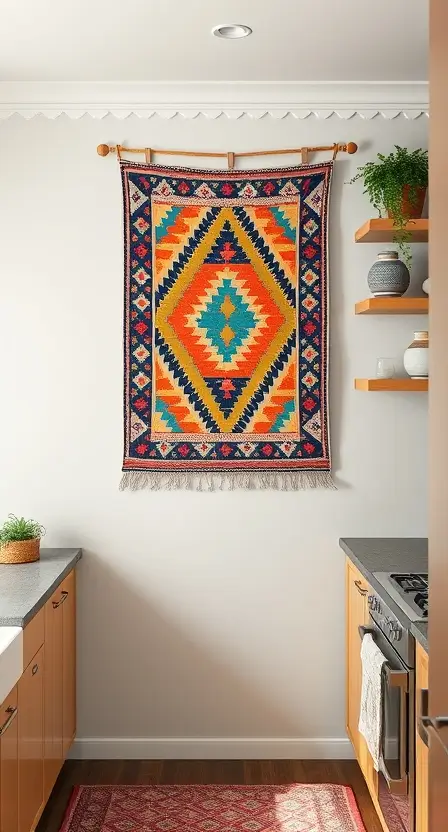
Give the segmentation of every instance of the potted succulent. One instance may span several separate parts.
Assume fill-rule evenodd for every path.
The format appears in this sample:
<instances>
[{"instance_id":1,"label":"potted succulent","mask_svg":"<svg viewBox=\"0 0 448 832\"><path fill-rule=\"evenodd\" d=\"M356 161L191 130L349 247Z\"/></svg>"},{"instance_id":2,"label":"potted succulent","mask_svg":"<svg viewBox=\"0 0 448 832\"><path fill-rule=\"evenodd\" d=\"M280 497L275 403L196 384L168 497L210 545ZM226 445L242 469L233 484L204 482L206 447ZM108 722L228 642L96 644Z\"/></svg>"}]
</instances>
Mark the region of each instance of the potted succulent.
<instances>
[{"instance_id":1,"label":"potted succulent","mask_svg":"<svg viewBox=\"0 0 448 832\"><path fill-rule=\"evenodd\" d=\"M397 245L407 265L411 265L411 253L409 242L411 235L406 226L409 220L421 217L428 184L428 151L420 148L413 151L395 145L395 151L388 155L378 154L377 161L371 161L358 168L358 172L349 184L362 178L364 185L364 193L368 194L371 203L378 212L380 217L385 214L392 219L395 229L394 241Z\"/></svg>"},{"instance_id":2,"label":"potted succulent","mask_svg":"<svg viewBox=\"0 0 448 832\"><path fill-rule=\"evenodd\" d=\"M32 562L38 560L40 555L40 539L45 533L45 528L33 520L27 520L23 517L19 518L11 513L0 528L0 563L11 563L15 564Z\"/></svg>"}]
</instances>

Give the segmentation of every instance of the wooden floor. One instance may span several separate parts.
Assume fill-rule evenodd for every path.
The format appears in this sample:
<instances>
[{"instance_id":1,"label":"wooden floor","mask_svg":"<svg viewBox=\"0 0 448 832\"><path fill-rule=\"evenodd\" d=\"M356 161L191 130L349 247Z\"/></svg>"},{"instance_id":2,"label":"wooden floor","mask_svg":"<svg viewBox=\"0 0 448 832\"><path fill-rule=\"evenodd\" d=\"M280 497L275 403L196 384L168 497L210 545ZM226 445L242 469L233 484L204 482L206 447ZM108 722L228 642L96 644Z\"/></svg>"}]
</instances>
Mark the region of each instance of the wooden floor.
<instances>
[{"instance_id":1,"label":"wooden floor","mask_svg":"<svg viewBox=\"0 0 448 832\"><path fill-rule=\"evenodd\" d=\"M349 785L353 788L367 832L383 832L378 820L362 775L357 763L353 761L163 761L122 761L116 760L96 761L69 761L65 763L44 813L37 828L37 832L58 832L73 785L104 784L185 784L204 783L249 784L316 783L327 782Z\"/></svg>"}]
</instances>

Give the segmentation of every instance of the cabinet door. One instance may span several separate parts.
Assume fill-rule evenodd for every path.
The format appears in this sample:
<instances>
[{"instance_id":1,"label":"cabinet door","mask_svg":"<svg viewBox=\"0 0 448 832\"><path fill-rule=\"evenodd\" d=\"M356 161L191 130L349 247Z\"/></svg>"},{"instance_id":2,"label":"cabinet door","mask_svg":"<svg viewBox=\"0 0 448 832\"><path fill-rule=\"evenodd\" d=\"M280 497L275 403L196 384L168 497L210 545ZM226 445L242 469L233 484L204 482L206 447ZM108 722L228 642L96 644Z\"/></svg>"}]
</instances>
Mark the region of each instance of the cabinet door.
<instances>
[{"instance_id":1,"label":"cabinet door","mask_svg":"<svg viewBox=\"0 0 448 832\"><path fill-rule=\"evenodd\" d=\"M71 746L76 732L76 582L75 571L72 571L63 582L62 587L63 592L66 593L64 602L62 606L63 614L63 662L62 666L63 702L62 712L63 716L63 729L62 733L63 741L63 757L66 757Z\"/></svg>"},{"instance_id":2,"label":"cabinet door","mask_svg":"<svg viewBox=\"0 0 448 832\"><path fill-rule=\"evenodd\" d=\"M418 731L418 721L421 714L421 690L427 690L429 670L428 661L428 655L419 644L417 644L416 655L416 718L417 722L416 745L416 832L428 832L428 765L429 751Z\"/></svg>"},{"instance_id":3,"label":"cabinet door","mask_svg":"<svg viewBox=\"0 0 448 832\"><path fill-rule=\"evenodd\" d=\"M373 761L364 739L358 731L362 677L362 670L360 653L361 645L359 626L367 623L369 618L368 602L369 586L362 575L347 558L346 567L346 600L347 608L346 631L346 670L347 674L346 699L346 710L347 732L355 751L357 759L372 796L377 794L377 775L373 766Z\"/></svg>"},{"instance_id":4,"label":"cabinet door","mask_svg":"<svg viewBox=\"0 0 448 832\"><path fill-rule=\"evenodd\" d=\"M347 731L359 762L361 738L358 731L362 674L360 652L361 642L358 627L368 622L368 598L369 588L364 578L348 559L346 565L346 604L347 608L346 629L346 670L347 674L346 701L346 713Z\"/></svg>"},{"instance_id":5,"label":"cabinet door","mask_svg":"<svg viewBox=\"0 0 448 832\"><path fill-rule=\"evenodd\" d=\"M63 611L64 596L59 586L45 606L45 668L44 691L44 795L47 799L55 783L63 762Z\"/></svg>"},{"instance_id":6,"label":"cabinet door","mask_svg":"<svg viewBox=\"0 0 448 832\"><path fill-rule=\"evenodd\" d=\"M16 686L4 702L0 709L0 832L17 832L18 826L18 722L17 718L18 712L18 694Z\"/></svg>"},{"instance_id":7,"label":"cabinet door","mask_svg":"<svg viewBox=\"0 0 448 832\"><path fill-rule=\"evenodd\" d=\"M43 727L43 690L44 668L44 650L42 646L24 672L18 683L18 708L19 712L18 725L19 813L19 832L30 832L42 810L44 798L43 791L43 760L44 756Z\"/></svg>"}]
</instances>

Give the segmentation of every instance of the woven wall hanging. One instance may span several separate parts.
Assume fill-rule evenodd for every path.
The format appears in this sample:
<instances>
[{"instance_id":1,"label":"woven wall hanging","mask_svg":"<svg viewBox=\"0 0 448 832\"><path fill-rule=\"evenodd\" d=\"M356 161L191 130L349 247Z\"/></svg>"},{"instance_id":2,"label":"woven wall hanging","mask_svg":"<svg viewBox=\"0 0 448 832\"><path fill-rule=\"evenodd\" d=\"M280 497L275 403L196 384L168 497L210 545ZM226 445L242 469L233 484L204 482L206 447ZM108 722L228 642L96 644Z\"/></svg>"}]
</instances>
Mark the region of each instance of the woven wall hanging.
<instances>
[{"instance_id":1,"label":"woven wall hanging","mask_svg":"<svg viewBox=\"0 0 448 832\"><path fill-rule=\"evenodd\" d=\"M120 161L123 188L125 252L124 387L125 445L121 488L294 488L333 487L330 471L327 382L328 313L328 267L327 252L328 204L333 162L267 170L241 171L196 170Z\"/></svg>"}]
</instances>

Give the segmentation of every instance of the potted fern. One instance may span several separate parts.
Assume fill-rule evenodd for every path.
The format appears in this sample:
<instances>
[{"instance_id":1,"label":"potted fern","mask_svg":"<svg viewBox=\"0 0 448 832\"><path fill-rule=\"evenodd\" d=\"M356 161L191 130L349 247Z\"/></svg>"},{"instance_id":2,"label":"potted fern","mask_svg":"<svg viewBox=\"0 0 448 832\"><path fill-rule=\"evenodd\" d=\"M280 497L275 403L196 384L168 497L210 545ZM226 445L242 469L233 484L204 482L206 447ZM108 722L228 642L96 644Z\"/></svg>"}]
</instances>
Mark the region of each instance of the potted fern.
<instances>
[{"instance_id":1,"label":"potted fern","mask_svg":"<svg viewBox=\"0 0 448 832\"><path fill-rule=\"evenodd\" d=\"M45 528L33 520L27 520L23 517L19 518L11 513L0 528L0 563L11 563L15 564L32 562L38 560L40 556L40 539L45 533Z\"/></svg>"},{"instance_id":2,"label":"potted fern","mask_svg":"<svg viewBox=\"0 0 448 832\"><path fill-rule=\"evenodd\" d=\"M364 193L367 193L373 207L377 210L380 217L385 214L392 219L395 230L394 239L407 265L411 265L411 253L409 242L411 235L406 226L409 220L421 217L428 184L428 151L420 148L413 151L395 145L395 150L388 155L378 154L377 161L371 161L358 168L358 172L350 181L349 185L362 178L364 185Z\"/></svg>"}]
</instances>

